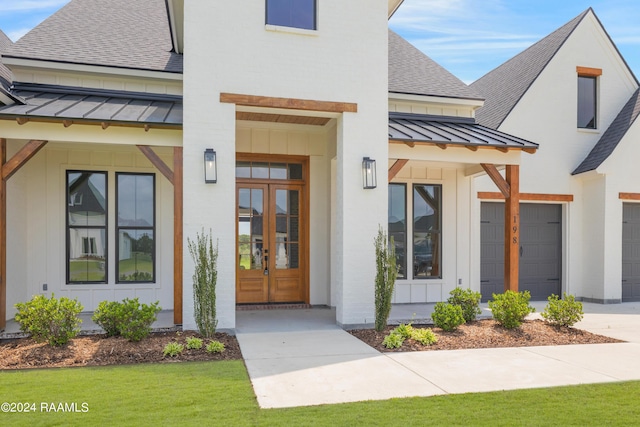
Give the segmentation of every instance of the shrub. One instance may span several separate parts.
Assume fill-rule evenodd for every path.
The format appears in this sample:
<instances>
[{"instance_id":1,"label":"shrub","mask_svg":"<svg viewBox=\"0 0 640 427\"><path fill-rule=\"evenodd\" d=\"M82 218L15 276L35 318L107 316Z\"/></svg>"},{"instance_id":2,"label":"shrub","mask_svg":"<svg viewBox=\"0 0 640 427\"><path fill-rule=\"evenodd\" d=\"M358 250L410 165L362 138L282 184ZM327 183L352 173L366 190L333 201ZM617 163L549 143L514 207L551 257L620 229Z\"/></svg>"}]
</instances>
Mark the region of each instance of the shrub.
<instances>
[{"instance_id":1,"label":"shrub","mask_svg":"<svg viewBox=\"0 0 640 427\"><path fill-rule=\"evenodd\" d=\"M508 329L512 329L520 326L528 314L532 313L536 310L529 305L530 295L530 291L516 292L509 290L502 294L493 294L493 299L488 302L489 308L491 309L493 318L504 327Z\"/></svg>"},{"instance_id":2,"label":"shrub","mask_svg":"<svg viewBox=\"0 0 640 427\"><path fill-rule=\"evenodd\" d=\"M206 236L203 229L202 234L196 233L196 238L195 242L187 238L188 248L195 265L193 280L194 316L198 330L204 337L209 338L213 336L217 327L216 308L217 263L218 253L218 247L213 248L213 240L210 233Z\"/></svg>"},{"instance_id":3,"label":"shrub","mask_svg":"<svg viewBox=\"0 0 640 427\"><path fill-rule=\"evenodd\" d=\"M413 335L414 329L411 324L411 323L407 324L401 324L395 328L392 332L398 334L404 338L402 339L408 339L412 337Z\"/></svg>"},{"instance_id":4,"label":"shrub","mask_svg":"<svg viewBox=\"0 0 640 427\"><path fill-rule=\"evenodd\" d=\"M187 337L186 340L186 345L187 349L201 349L203 346L203 340L199 338L195 337Z\"/></svg>"},{"instance_id":5,"label":"shrub","mask_svg":"<svg viewBox=\"0 0 640 427\"><path fill-rule=\"evenodd\" d=\"M182 353L185 347L181 344L173 341L167 344L166 344L163 350L163 356L175 357Z\"/></svg>"},{"instance_id":6,"label":"shrub","mask_svg":"<svg viewBox=\"0 0 640 427\"><path fill-rule=\"evenodd\" d=\"M386 336L383 340L382 344L387 348L391 349L392 348L397 348L401 347L404 342L405 338L400 334L395 332L396 331L392 331L391 333Z\"/></svg>"},{"instance_id":7,"label":"shrub","mask_svg":"<svg viewBox=\"0 0 640 427\"><path fill-rule=\"evenodd\" d=\"M151 331L151 324L157 320L157 314L161 309L158 301L149 305L139 303L138 298L130 299L127 298L121 302L112 302L104 301L99 304L98 308L94 313L92 319L105 330L108 336L113 336L120 335L131 341L139 341L147 336Z\"/></svg>"},{"instance_id":8,"label":"shrub","mask_svg":"<svg viewBox=\"0 0 640 427\"><path fill-rule=\"evenodd\" d=\"M386 327L391 308L391 302L397 275L397 269L395 251L395 246L393 237L388 241L386 232L379 226L378 235L374 240L376 261L375 296L375 330L380 332Z\"/></svg>"},{"instance_id":9,"label":"shrub","mask_svg":"<svg viewBox=\"0 0 640 427\"><path fill-rule=\"evenodd\" d=\"M225 348L224 344L218 341L211 341L206 347L206 351L210 353L222 353L225 349Z\"/></svg>"},{"instance_id":10,"label":"shrub","mask_svg":"<svg viewBox=\"0 0 640 427\"><path fill-rule=\"evenodd\" d=\"M58 299L52 294L51 298L41 295L36 295L28 302L14 304L18 311L14 319L19 323L22 331L30 334L35 341L40 342L46 341L50 346L58 346L63 345L76 336L80 330L81 319L77 315L83 310L83 306L76 299L72 300L65 297Z\"/></svg>"},{"instance_id":11,"label":"shrub","mask_svg":"<svg viewBox=\"0 0 640 427\"><path fill-rule=\"evenodd\" d=\"M413 328L411 338L416 341L423 345L431 345L437 343L437 337L431 329L427 328L419 328L417 329Z\"/></svg>"},{"instance_id":12,"label":"shrub","mask_svg":"<svg viewBox=\"0 0 640 427\"><path fill-rule=\"evenodd\" d=\"M463 316L463 311L460 306L442 302L438 302L435 306L432 315L432 319L435 325L445 331L452 331L458 328L462 324L466 322Z\"/></svg>"},{"instance_id":13,"label":"shrub","mask_svg":"<svg viewBox=\"0 0 640 427\"><path fill-rule=\"evenodd\" d=\"M546 321L556 326L564 326L569 327L583 319L583 307L581 302L575 301L575 296L565 294L562 300L557 295L553 294L548 297L548 303L541 315Z\"/></svg>"},{"instance_id":14,"label":"shrub","mask_svg":"<svg viewBox=\"0 0 640 427\"><path fill-rule=\"evenodd\" d=\"M447 301L450 304L461 306L465 322L470 322L475 320L477 315L481 314L481 310L479 306L481 299L481 292L476 292L470 289L464 289L457 287L450 292L450 296Z\"/></svg>"}]
</instances>

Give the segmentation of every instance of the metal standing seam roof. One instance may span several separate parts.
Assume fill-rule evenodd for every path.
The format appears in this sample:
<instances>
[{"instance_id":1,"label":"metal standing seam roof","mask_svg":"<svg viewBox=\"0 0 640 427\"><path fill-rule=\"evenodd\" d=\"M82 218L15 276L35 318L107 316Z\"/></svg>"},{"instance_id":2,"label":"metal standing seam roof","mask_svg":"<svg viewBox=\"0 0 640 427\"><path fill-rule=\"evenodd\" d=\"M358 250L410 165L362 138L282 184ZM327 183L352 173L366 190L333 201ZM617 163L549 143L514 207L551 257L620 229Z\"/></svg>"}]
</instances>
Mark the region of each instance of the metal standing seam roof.
<instances>
[{"instance_id":1,"label":"metal standing seam roof","mask_svg":"<svg viewBox=\"0 0 640 427\"><path fill-rule=\"evenodd\" d=\"M409 142L426 142L436 144L455 145L467 147L487 147L505 150L512 149L519 149L529 152L533 152L538 149L538 144L480 125L473 119L441 116L391 113L389 117L389 140Z\"/></svg>"},{"instance_id":2,"label":"metal standing seam roof","mask_svg":"<svg viewBox=\"0 0 640 427\"><path fill-rule=\"evenodd\" d=\"M183 105L181 96L161 95L147 93L101 90L43 85L25 85L14 86L12 94L24 102L6 106L0 108L0 119L11 119L20 118L38 121L57 121L70 120L77 123L103 123L127 125L154 125L164 127L181 127L183 120Z\"/></svg>"},{"instance_id":3,"label":"metal standing seam roof","mask_svg":"<svg viewBox=\"0 0 640 427\"><path fill-rule=\"evenodd\" d=\"M638 89L631 97L611 124L587 156L582 162L571 174L575 175L597 169L613 152L619 143L633 124L640 113L640 89Z\"/></svg>"}]
</instances>

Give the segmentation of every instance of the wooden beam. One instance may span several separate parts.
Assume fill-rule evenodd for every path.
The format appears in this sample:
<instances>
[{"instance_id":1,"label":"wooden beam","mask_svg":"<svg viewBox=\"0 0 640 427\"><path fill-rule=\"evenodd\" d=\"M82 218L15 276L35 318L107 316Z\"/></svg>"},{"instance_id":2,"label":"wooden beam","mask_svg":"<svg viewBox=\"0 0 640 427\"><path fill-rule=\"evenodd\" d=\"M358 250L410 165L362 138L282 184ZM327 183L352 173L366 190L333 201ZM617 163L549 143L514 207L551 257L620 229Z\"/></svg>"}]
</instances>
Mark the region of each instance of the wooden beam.
<instances>
[{"instance_id":1,"label":"wooden beam","mask_svg":"<svg viewBox=\"0 0 640 427\"><path fill-rule=\"evenodd\" d=\"M621 200L640 201L640 193L628 193L620 192L619 195L619 199Z\"/></svg>"},{"instance_id":2,"label":"wooden beam","mask_svg":"<svg viewBox=\"0 0 640 427\"><path fill-rule=\"evenodd\" d=\"M174 177L173 181L174 189L174 276L174 308L174 324L178 325L182 325L183 321L183 314L182 310L183 304L183 147L174 147L173 160L173 173Z\"/></svg>"},{"instance_id":3,"label":"wooden beam","mask_svg":"<svg viewBox=\"0 0 640 427\"><path fill-rule=\"evenodd\" d=\"M66 128L70 127L73 123L73 121L71 120L63 120L63 122L62 122L64 127Z\"/></svg>"},{"instance_id":4,"label":"wooden beam","mask_svg":"<svg viewBox=\"0 0 640 427\"><path fill-rule=\"evenodd\" d=\"M407 141L404 142L404 143L411 148L414 148L416 144L415 142Z\"/></svg>"},{"instance_id":5,"label":"wooden beam","mask_svg":"<svg viewBox=\"0 0 640 427\"><path fill-rule=\"evenodd\" d=\"M465 149L466 148L474 152L476 152L478 150L478 146L475 146L465 145Z\"/></svg>"},{"instance_id":6,"label":"wooden beam","mask_svg":"<svg viewBox=\"0 0 640 427\"><path fill-rule=\"evenodd\" d=\"M495 165L489 164L481 163L481 166L496 185L505 198L508 198L510 194L510 188L508 183L502 176L497 169Z\"/></svg>"},{"instance_id":7,"label":"wooden beam","mask_svg":"<svg viewBox=\"0 0 640 427\"><path fill-rule=\"evenodd\" d=\"M574 196L569 194L553 194L531 193L520 193L520 201L537 201L560 202L574 202ZM477 192L478 199L485 200L504 200L505 198L503 194L499 192Z\"/></svg>"},{"instance_id":8,"label":"wooden beam","mask_svg":"<svg viewBox=\"0 0 640 427\"><path fill-rule=\"evenodd\" d=\"M529 154L535 154L537 152L537 148L524 148L521 150Z\"/></svg>"},{"instance_id":9,"label":"wooden beam","mask_svg":"<svg viewBox=\"0 0 640 427\"><path fill-rule=\"evenodd\" d=\"M6 224L6 207L7 203L6 192L6 180L2 179L0 182L0 331L4 330L6 326L6 321L7 313L6 306L7 302L6 297L7 293L6 274L6 252L7 244L6 233L7 229ZM0 141L0 166L4 167L6 160L6 139L2 138Z\"/></svg>"},{"instance_id":10,"label":"wooden beam","mask_svg":"<svg viewBox=\"0 0 640 427\"><path fill-rule=\"evenodd\" d=\"M20 125L22 125L26 124L29 120L28 118L21 117L17 117L19 118L16 118L16 122Z\"/></svg>"},{"instance_id":11,"label":"wooden beam","mask_svg":"<svg viewBox=\"0 0 640 427\"><path fill-rule=\"evenodd\" d=\"M220 103L230 103L243 106L257 107L278 108L339 113L348 112L357 113L357 103L335 102L313 100L289 98L283 98L227 93L220 93Z\"/></svg>"},{"instance_id":12,"label":"wooden beam","mask_svg":"<svg viewBox=\"0 0 640 427\"><path fill-rule=\"evenodd\" d=\"M106 130L110 125L110 123L106 122L101 122L101 126L103 130Z\"/></svg>"},{"instance_id":13,"label":"wooden beam","mask_svg":"<svg viewBox=\"0 0 640 427\"><path fill-rule=\"evenodd\" d=\"M519 182L519 165L506 165L506 180L509 186L509 195L505 201L505 242L504 283L504 289L518 292L518 288L520 247L520 205Z\"/></svg>"},{"instance_id":14,"label":"wooden beam","mask_svg":"<svg viewBox=\"0 0 640 427\"><path fill-rule=\"evenodd\" d=\"M400 171L408 162L410 160L406 159L397 159L394 163L389 169L388 176L388 181L390 182Z\"/></svg>"},{"instance_id":15,"label":"wooden beam","mask_svg":"<svg viewBox=\"0 0 640 427\"><path fill-rule=\"evenodd\" d=\"M447 148L447 145L445 144L438 144L437 142L436 146L441 149L444 150L448 149Z\"/></svg>"},{"instance_id":16,"label":"wooden beam","mask_svg":"<svg viewBox=\"0 0 640 427\"><path fill-rule=\"evenodd\" d=\"M579 76L590 77L597 77L602 75L602 69L600 68L585 67L581 66L577 66L576 69L577 73Z\"/></svg>"},{"instance_id":17,"label":"wooden beam","mask_svg":"<svg viewBox=\"0 0 640 427\"><path fill-rule=\"evenodd\" d=\"M175 177L174 171L172 171L169 167L153 150L150 146L137 145L137 147L156 168L169 180L169 182L175 185L174 181Z\"/></svg>"},{"instance_id":18,"label":"wooden beam","mask_svg":"<svg viewBox=\"0 0 640 427\"><path fill-rule=\"evenodd\" d=\"M2 165L2 171L1 178L6 181L12 176L29 160L41 149L46 145L47 141L35 140L31 140L26 144L8 161Z\"/></svg>"},{"instance_id":19,"label":"wooden beam","mask_svg":"<svg viewBox=\"0 0 640 427\"><path fill-rule=\"evenodd\" d=\"M501 152L506 153L510 150L509 149L505 147L495 147L496 149L497 150Z\"/></svg>"}]
</instances>

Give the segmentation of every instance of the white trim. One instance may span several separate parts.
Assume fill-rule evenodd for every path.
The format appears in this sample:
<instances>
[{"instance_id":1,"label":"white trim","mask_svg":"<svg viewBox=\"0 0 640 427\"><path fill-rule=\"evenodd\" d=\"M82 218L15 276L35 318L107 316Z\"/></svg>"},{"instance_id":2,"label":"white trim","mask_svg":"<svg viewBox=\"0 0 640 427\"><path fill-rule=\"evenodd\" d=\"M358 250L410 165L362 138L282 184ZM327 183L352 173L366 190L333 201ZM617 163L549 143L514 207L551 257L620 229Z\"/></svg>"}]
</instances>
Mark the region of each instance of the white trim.
<instances>
[{"instance_id":1,"label":"white trim","mask_svg":"<svg viewBox=\"0 0 640 427\"><path fill-rule=\"evenodd\" d=\"M294 34L306 36L319 36L319 30L312 30L293 27L282 26L269 24L265 24L265 30L275 32Z\"/></svg>"},{"instance_id":2,"label":"white trim","mask_svg":"<svg viewBox=\"0 0 640 427\"><path fill-rule=\"evenodd\" d=\"M389 101L404 101L428 103L441 104L456 106L464 105L474 107L482 107L484 104L484 100L458 98L442 97L425 95L407 94L389 92Z\"/></svg>"}]
</instances>

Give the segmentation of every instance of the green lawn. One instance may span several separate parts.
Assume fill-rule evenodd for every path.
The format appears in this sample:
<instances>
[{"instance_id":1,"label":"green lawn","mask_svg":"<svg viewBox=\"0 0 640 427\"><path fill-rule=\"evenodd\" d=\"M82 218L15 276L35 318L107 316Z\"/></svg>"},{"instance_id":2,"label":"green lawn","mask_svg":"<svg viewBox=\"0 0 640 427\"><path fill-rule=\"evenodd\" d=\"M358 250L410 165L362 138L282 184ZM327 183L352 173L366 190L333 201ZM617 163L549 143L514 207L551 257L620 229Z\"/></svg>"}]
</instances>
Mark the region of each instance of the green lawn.
<instances>
[{"instance_id":1,"label":"green lawn","mask_svg":"<svg viewBox=\"0 0 640 427\"><path fill-rule=\"evenodd\" d=\"M140 425L257 426L265 425L284 426L324 425L331 426L490 425L494 426L537 425L637 425L640 419L640 382L631 382L556 388L404 399L276 410L262 410L258 408L245 368L241 361L224 362L186 363L89 368L75 368L40 370L6 371L0 373L0 402L35 402L38 413L0 413L0 426ZM88 408L86 413L40 413L41 402L77 404L78 410Z\"/></svg>"}]
</instances>

